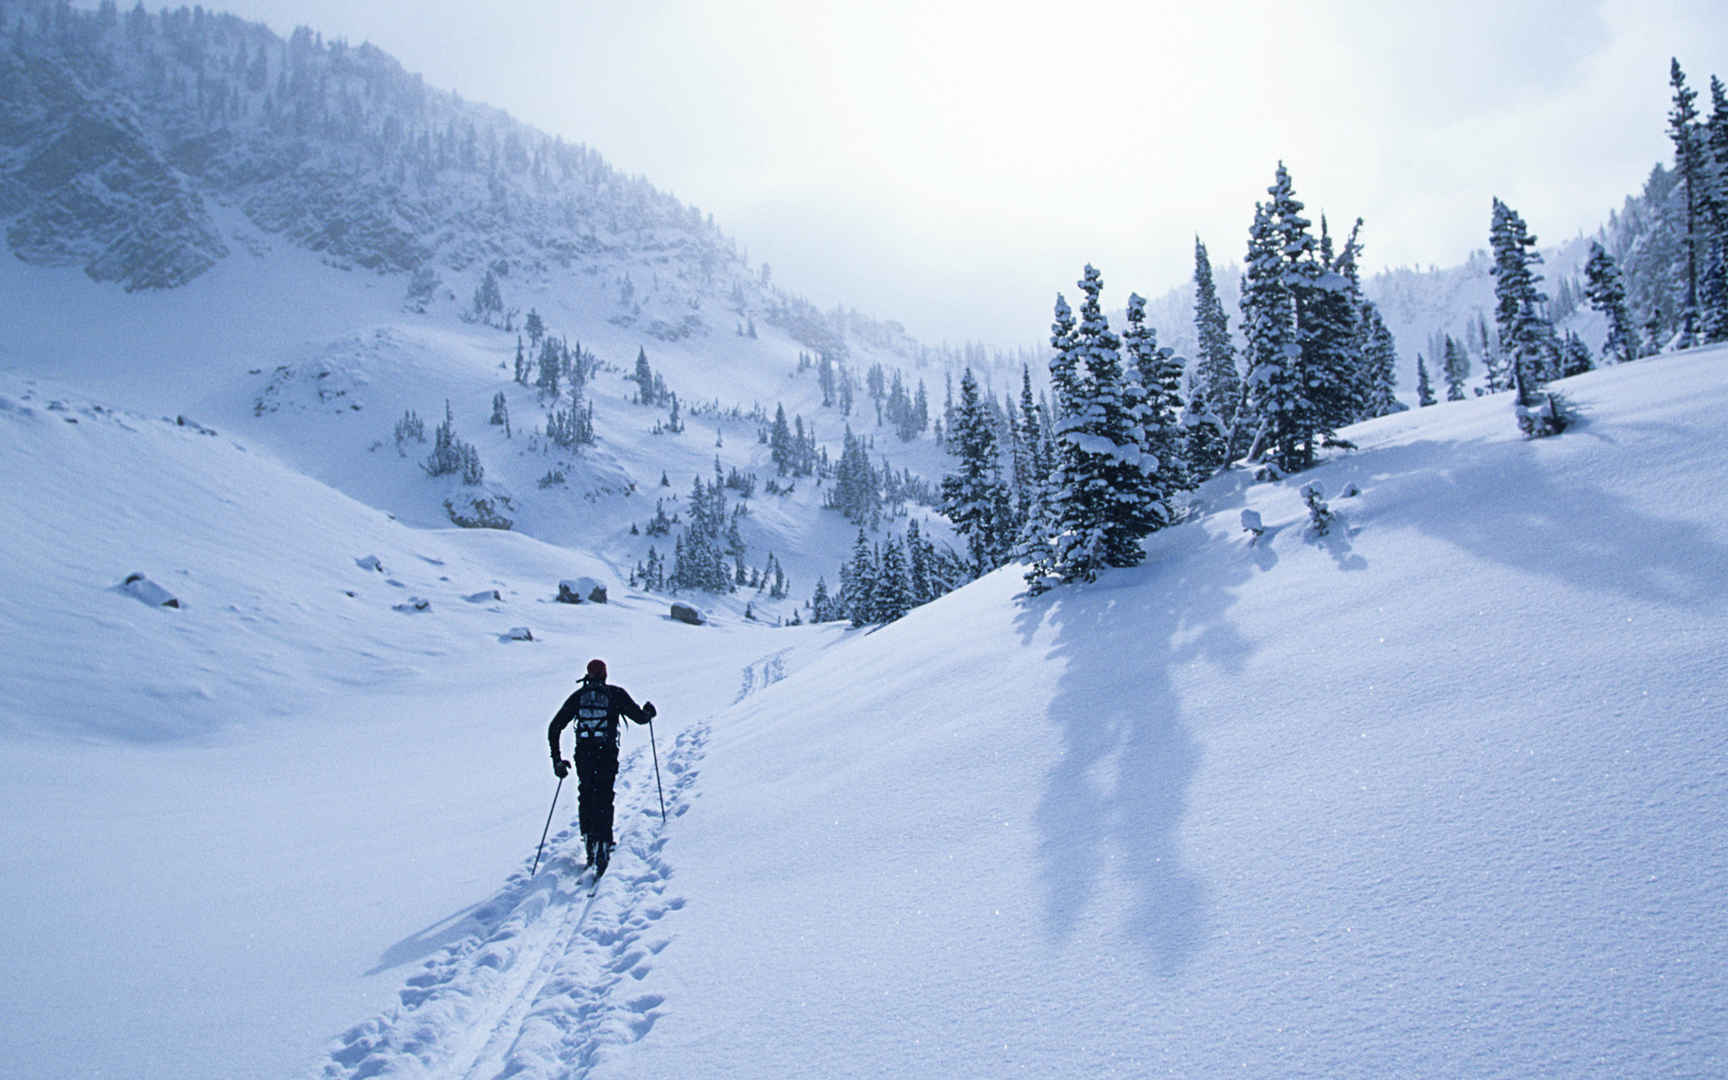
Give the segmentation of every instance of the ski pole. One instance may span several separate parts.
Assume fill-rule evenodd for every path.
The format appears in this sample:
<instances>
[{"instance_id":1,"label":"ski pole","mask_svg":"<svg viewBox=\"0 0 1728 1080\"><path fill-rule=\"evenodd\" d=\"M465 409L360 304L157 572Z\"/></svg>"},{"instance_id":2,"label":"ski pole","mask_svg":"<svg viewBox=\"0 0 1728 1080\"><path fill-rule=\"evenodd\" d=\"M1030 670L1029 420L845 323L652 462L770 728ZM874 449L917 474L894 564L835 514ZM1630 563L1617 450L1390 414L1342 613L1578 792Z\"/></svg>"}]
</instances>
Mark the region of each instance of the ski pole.
<instances>
[{"instance_id":1,"label":"ski pole","mask_svg":"<svg viewBox=\"0 0 1728 1080\"><path fill-rule=\"evenodd\" d=\"M651 720L648 726L650 727L651 749L653 753L657 786L664 825L666 821L666 811L664 801L663 787L662 787L653 727Z\"/></svg>"},{"instance_id":2,"label":"ski pole","mask_svg":"<svg viewBox=\"0 0 1728 1080\"><path fill-rule=\"evenodd\" d=\"M530 877L532 878L537 870L537 866L541 855L559 794L561 790L563 776L559 777L553 800L543 832L531 871Z\"/></svg>"}]
</instances>

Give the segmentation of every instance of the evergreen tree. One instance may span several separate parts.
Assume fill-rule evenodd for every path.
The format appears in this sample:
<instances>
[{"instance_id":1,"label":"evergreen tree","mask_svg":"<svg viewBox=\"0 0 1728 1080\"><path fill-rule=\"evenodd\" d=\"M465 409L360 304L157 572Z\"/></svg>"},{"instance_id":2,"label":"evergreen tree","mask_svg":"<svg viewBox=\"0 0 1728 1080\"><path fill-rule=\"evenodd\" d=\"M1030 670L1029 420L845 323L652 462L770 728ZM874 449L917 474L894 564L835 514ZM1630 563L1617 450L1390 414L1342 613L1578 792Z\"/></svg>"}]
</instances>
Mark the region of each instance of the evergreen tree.
<instances>
[{"instance_id":1,"label":"evergreen tree","mask_svg":"<svg viewBox=\"0 0 1728 1080\"><path fill-rule=\"evenodd\" d=\"M1702 219L1708 206L1706 164L1703 147L1697 129L1696 91L1689 89L1677 59L1671 59L1670 84L1673 91L1672 108L1669 114L1669 135L1675 149L1676 172L1684 192L1684 231L1682 235L1685 254L1684 298L1681 313L1681 332L1678 348L1691 348L1697 343L1700 326L1699 285L1700 249L1702 245Z\"/></svg>"},{"instance_id":2,"label":"evergreen tree","mask_svg":"<svg viewBox=\"0 0 1728 1080\"><path fill-rule=\"evenodd\" d=\"M1395 343L1376 306L1366 302L1363 311L1365 346L1363 359L1366 399L1363 403L1364 415L1371 418L1403 411L1406 407L1397 398L1395 393L1397 358Z\"/></svg>"},{"instance_id":3,"label":"evergreen tree","mask_svg":"<svg viewBox=\"0 0 1728 1080\"><path fill-rule=\"evenodd\" d=\"M1323 215L1316 263L1295 279L1303 349L1301 373L1305 396L1311 404L1314 428L1328 432L1373 414L1370 402L1376 400L1376 374L1369 359L1370 333L1376 314L1371 316L1356 279L1355 258L1358 246L1355 231L1336 255L1327 224Z\"/></svg>"},{"instance_id":4,"label":"evergreen tree","mask_svg":"<svg viewBox=\"0 0 1728 1080\"><path fill-rule=\"evenodd\" d=\"M898 539L890 535L883 542L872 599L875 622L886 624L900 618L913 606L909 592L906 560Z\"/></svg>"},{"instance_id":5,"label":"evergreen tree","mask_svg":"<svg viewBox=\"0 0 1728 1080\"><path fill-rule=\"evenodd\" d=\"M546 329L543 321L535 309L531 308L524 321L523 328L528 337L531 347L538 348L541 338L545 335Z\"/></svg>"},{"instance_id":6,"label":"evergreen tree","mask_svg":"<svg viewBox=\"0 0 1728 1080\"><path fill-rule=\"evenodd\" d=\"M1202 392L1194 389L1181 415L1186 451L1187 473L1192 484L1198 484L1220 473L1231 460L1229 432L1220 418L1210 407Z\"/></svg>"},{"instance_id":7,"label":"evergreen tree","mask_svg":"<svg viewBox=\"0 0 1728 1080\"><path fill-rule=\"evenodd\" d=\"M908 596L912 605L920 605L936 598L931 575L931 558L934 549L929 549L916 519L908 522L906 535L907 573Z\"/></svg>"},{"instance_id":8,"label":"evergreen tree","mask_svg":"<svg viewBox=\"0 0 1728 1080\"><path fill-rule=\"evenodd\" d=\"M1102 282L1097 270L1088 264L1079 285L1085 296L1070 348L1052 362L1053 382L1070 382L1073 406L1062 416L1058 439L1061 460L1052 487L1053 548L1047 565L1035 563L1029 579L1035 592L1048 577L1060 582L1093 581L1099 568L1134 566L1145 556L1140 540L1157 525L1159 508L1146 499L1144 431L1125 403L1120 339L1110 330L1100 300ZM1058 363L1073 368L1058 379Z\"/></svg>"},{"instance_id":9,"label":"evergreen tree","mask_svg":"<svg viewBox=\"0 0 1728 1080\"><path fill-rule=\"evenodd\" d=\"M1235 358L1235 348L1229 333L1227 316L1217 294L1207 250L1196 236L1194 277L1195 293L1195 323L1198 345L1198 361L1196 393L1212 404L1214 413L1229 431L1234 426L1242 389Z\"/></svg>"},{"instance_id":10,"label":"evergreen tree","mask_svg":"<svg viewBox=\"0 0 1728 1080\"><path fill-rule=\"evenodd\" d=\"M1000 565L1008 553L1008 537L1004 535L1009 515L1007 490L1002 480L995 425L984 403L970 368L966 368L961 381L961 394L947 442L948 451L957 459L957 470L941 480L942 510L967 543L974 575L979 576Z\"/></svg>"},{"instance_id":11,"label":"evergreen tree","mask_svg":"<svg viewBox=\"0 0 1728 1080\"><path fill-rule=\"evenodd\" d=\"M1469 373L1469 355L1467 349L1448 334L1445 338L1442 369L1447 388L1447 401L1465 401L1464 385Z\"/></svg>"},{"instance_id":12,"label":"evergreen tree","mask_svg":"<svg viewBox=\"0 0 1728 1080\"><path fill-rule=\"evenodd\" d=\"M836 617L833 608L833 602L829 595L824 577L819 577L809 603L811 622L816 623L830 621Z\"/></svg>"},{"instance_id":13,"label":"evergreen tree","mask_svg":"<svg viewBox=\"0 0 1728 1080\"><path fill-rule=\"evenodd\" d=\"M791 431L787 421L783 405L777 404L775 416L770 436L771 459L780 475L785 476L792 467L794 454Z\"/></svg>"},{"instance_id":14,"label":"evergreen tree","mask_svg":"<svg viewBox=\"0 0 1728 1080\"><path fill-rule=\"evenodd\" d=\"M1137 441L1144 455L1136 475L1127 477L1136 485L1142 511L1138 520L1147 533L1166 526L1172 518L1171 500L1175 493L1194 486L1189 471L1181 392L1184 363L1171 349L1158 347L1154 330L1145 323L1145 299L1132 292L1126 308L1127 329L1122 337L1128 362L1124 385L1124 400L1131 422L1141 429Z\"/></svg>"},{"instance_id":15,"label":"evergreen tree","mask_svg":"<svg viewBox=\"0 0 1728 1080\"><path fill-rule=\"evenodd\" d=\"M828 495L826 505L841 512L847 519L865 527L874 528L881 522L882 500L879 478L869 462L864 439L854 436L848 424L844 434L842 455L834 470L835 482Z\"/></svg>"},{"instance_id":16,"label":"evergreen tree","mask_svg":"<svg viewBox=\"0 0 1728 1080\"><path fill-rule=\"evenodd\" d=\"M1588 348L1575 332L1569 330L1566 334L1561 346L1561 377L1567 377L1583 373L1593 369L1594 363Z\"/></svg>"},{"instance_id":17,"label":"evergreen tree","mask_svg":"<svg viewBox=\"0 0 1728 1080\"><path fill-rule=\"evenodd\" d=\"M1417 359L1417 391L1419 407L1427 407L1437 403L1425 358L1422 354L1418 352Z\"/></svg>"},{"instance_id":18,"label":"evergreen tree","mask_svg":"<svg viewBox=\"0 0 1728 1080\"><path fill-rule=\"evenodd\" d=\"M547 338L543 340L538 360L538 375L536 386L548 397L555 399L560 395L560 379L562 371L562 360L555 339Z\"/></svg>"},{"instance_id":19,"label":"evergreen tree","mask_svg":"<svg viewBox=\"0 0 1728 1080\"><path fill-rule=\"evenodd\" d=\"M1704 156L1716 181L1711 187L1710 241L1706 250L1706 262L1701 286L1705 337L1709 343L1728 341L1728 94L1721 80L1713 75L1710 81L1712 111L1704 141Z\"/></svg>"},{"instance_id":20,"label":"evergreen tree","mask_svg":"<svg viewBox=\"0 0 1728 1080\"><path fill-rule=\"evenodd\" d=\"M1301 350L1296 340L1293 299L1285 276L1281 243L1274 231L1269 207L1257 202L1249 239L1241 301L1248 367L1246 381L1252 415L1258 428L1250 450L1250 458L1268 452L1285 472L1296 470L1306 404L1300 395L1297 366Z\"/></svg>"},{"instance_id":21,"label":"evergreen tree","mask_svg":"<svg viewBox=\"0 0 1728 1080\"><path fill-rule=\"evenodd\" d=\"M644 348L640 347L635 365L633 377L638 386L638 401L645 405L658 404L658 398L655 392L654 374L646 356Z\"/></svg>"},{"instance_id":22,"label":"evergreen tree","mask_svg":"<svg viewBox=\"0 0 1728 1080\"><path fill-rule=\"evenodd\" d=\"M1058 293L1055 300L1050 342L1052 353L1050 368L1054 401L1039 415L1051 425L1042 434L1050 449L1045 480L1038 491L1043 506L1031 508L1021 539L1020 554L1030 564L1024 576L1031 594L1035 595L1062 581L1054 541L1061 527L1057 493L1071 472L1075 448L1065 440L1058 442L1054 433L1058 424L1078 406L1080 390L1075 358L1076 326L1072 311L1062 294Z\"/></svg>"},{"instance_id":23,"label":"evergreen tree","mask_svg":"<svg viewBox=\"0 0 1728 1080\"><path fill-rule=\"evenodd\" d=\"M872 551L865 531L861 527L855 540L851 561L841 569L842 588L841 597L842 615L850 620L854 628L860 628L869 624L874 614L876 567Z\"/></svg>"},{"instance_id":24,"label":"evergreen tree","mask_svg":"<svg viewBox=\"0 0 1728 1080\"><path fill-rule=\"evenodd\" d=\"M1500 347L1508 362L1512 383L1522 405L1534 405L1537 388L1547 375L1550 361L1555 355L1553 329L1541 312L1547 299L1536 287L1541 278L1531 268L1543 261L1536 248L1536 238L1528 233L1523 219L1498 198L1494 198L1490 241L1494 259L1496 314Z\"/></svg>"},{"instance_id":25,"label":"evergreen tree","mask_svg":"<svg viewBox=\"0 0 1728 1080\"><path fill-rule=\"evenodd\" d=\"M1592 242L1590 257L1585 267L1586 283L1586 296L1593 308L1602 313L1608 323L1608 333L1603 345L1603 358L1626 362L1636 358L1636 337L1627 305L1625 285L1616 262L1599 243Z\"/></svg>"}]
</instances>

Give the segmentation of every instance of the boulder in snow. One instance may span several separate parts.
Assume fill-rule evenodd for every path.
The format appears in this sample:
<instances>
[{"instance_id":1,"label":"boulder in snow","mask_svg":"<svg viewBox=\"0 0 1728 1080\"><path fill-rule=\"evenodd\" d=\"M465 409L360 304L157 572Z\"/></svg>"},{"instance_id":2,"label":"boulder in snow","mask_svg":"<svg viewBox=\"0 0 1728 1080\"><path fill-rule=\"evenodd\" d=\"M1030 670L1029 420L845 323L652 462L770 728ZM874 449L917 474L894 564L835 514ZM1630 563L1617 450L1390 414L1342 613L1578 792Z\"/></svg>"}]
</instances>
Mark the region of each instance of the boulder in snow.
<instances>
[{"instance_id":1,"label":"boulder in snow","mask_svg":"<svg viewBox=\"0 0 1728 1080\"><path fill-rule=\"evenodd\" d=\"M118 587L123 592L151 606L160 607L181 608L179 600L164 588L138 571L128 575Z\"/></svg>"},{"instance_id":2,"label":"boulder in snow","mask_svg":"<svg viewBox=\"0 0 1728 1080\"><path fill-rule=\"evenodd\" d=\"M526 641L531 642L535 640L529 628L524 626L510 628L506 633L500 635L500 641L505 643L519 641Z\"/></svg>"},{"instance_id":3,"label":"boulder in snow","mask_svg":"<svg viewBox=\"0 0 1728 1080\"><path fill-rule=\"evenodd\" d=\"M564 579L559 582L558 602L576 604L585 602L608 603L606 587L596 579L588 577L574 579Z\"/></svg>"},{"instance_id":4,"label":"boulder in snow","mask_svg":"<svg viewBox=\"0 0 1728 1080\"><path fill-rule=\"evenodd\" d=\"M472 603L483 603L501 601L501 592L496 589L488 589L473 593L465 596L465 600Z\"/></svg>"},{"instance_id":5,"label":"boulder in snow","mask_svg":"<svg viewBox=\"0 0 1728 1080\"><path fill-rule=\"evenodd\" d=\"M674 620L693 625L703 625L706 620L702 612L693 606L679 602L675 602L670 605L670 617Z\"/></svg>"},{"instance_id":6,"label":"boulder in snow","mask_svg":"<svg viewBox=\"0 0 1728 1080\"><path fill-rule=\"evenodd\" d=\"M430 607L429 600L416 596L412 596L405 602L393 605L393 610L405 613L415 613L428 611Z\"/></svg>"},{"instance_id":7,"label":"boulder in snow","mask_svg":"<svg viewBox=\"0 0 1728 1080\"><path fill-rule=\"evenodd\" d=\"M384 570L380 559L375 555L369 555L367 556L355 559L356 566L364 570L373 571L382 573Z\"/></svg>"}]
</instances>

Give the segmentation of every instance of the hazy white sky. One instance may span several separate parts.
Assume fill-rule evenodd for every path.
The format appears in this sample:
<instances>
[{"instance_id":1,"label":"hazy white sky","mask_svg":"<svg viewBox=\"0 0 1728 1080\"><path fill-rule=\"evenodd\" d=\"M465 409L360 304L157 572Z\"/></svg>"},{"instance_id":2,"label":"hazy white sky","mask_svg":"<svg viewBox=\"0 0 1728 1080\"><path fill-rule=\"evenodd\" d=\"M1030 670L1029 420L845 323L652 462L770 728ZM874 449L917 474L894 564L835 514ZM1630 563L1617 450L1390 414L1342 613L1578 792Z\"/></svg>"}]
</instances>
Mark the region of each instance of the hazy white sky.
<instances>
[{"instance_id":1,"label":"hazy white sky","mask_svg":"<svg viewBox=\"0 0 1728 1080\"><path fill-rule=\"evenodd\" d=\"M1219 264L1239 260L1253 208L1282 158L1315 218L1324 211L1338 228L1365 217L1366 266L1452 264L1486 242L1491 197L1506 199L1545 243L1594 229L1670 150L1664 131L1669 57L1677 56L1706 103L1711 72L1728 77L1728 17L1721 0L1466 0L1410 6L1394 0L1309 0L1301 5L1244 0L1023 5L981 0L644 0L640 3L540 0L220 0L210 6L264 21L283 34L301 23L354 43L371 40L428 80L598 150L615 165L705 209L780 281L827 307L836 301L903 322L922 339L1031 343L1045 335L1055 291L1069 292L1086 261L1099 265L1115 306L1132 290L1155 296L1189 278L1196 232Z\"/></svg>"}]
</instances>

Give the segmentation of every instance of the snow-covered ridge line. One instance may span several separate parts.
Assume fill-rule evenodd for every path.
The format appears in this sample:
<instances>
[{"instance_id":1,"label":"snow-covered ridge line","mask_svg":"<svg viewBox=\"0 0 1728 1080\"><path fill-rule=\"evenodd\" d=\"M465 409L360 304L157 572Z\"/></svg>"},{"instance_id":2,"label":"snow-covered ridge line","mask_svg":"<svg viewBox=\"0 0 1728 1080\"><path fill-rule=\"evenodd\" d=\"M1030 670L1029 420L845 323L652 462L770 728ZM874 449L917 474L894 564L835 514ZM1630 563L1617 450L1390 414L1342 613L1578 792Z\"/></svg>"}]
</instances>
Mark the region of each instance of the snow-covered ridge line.
<instances>
[{"instance_id":1,"label":"snow-covered ridge line","mask_svg":"<svg viewBox=\"0 0 1728 1080\"><path fill-rule=\"evenodd\" d=\"M500 111L430 87L375 45L348 46L302 26L284 41L263 25L199 7L148 12L82 11L52 0L3 0L0 10L0 212L10 250L35 266L71 265L130 290L181 287L229 258L266 255L278 241L315 251L334 266L399 275L402 301L416 310L447 302L464 305L488 268L517 282L597 274L631 295L618 315L666 339L733 328L754 317L785 327L809 347L840 351L848 341L911 356L921 349L897 324L846 311L826 313L754 272L714 220L639 177L618 173L594 149L539 132ZM237 230L223 220L225 207L238 208L247 225Z\"/></svg>"}]
</instances>

